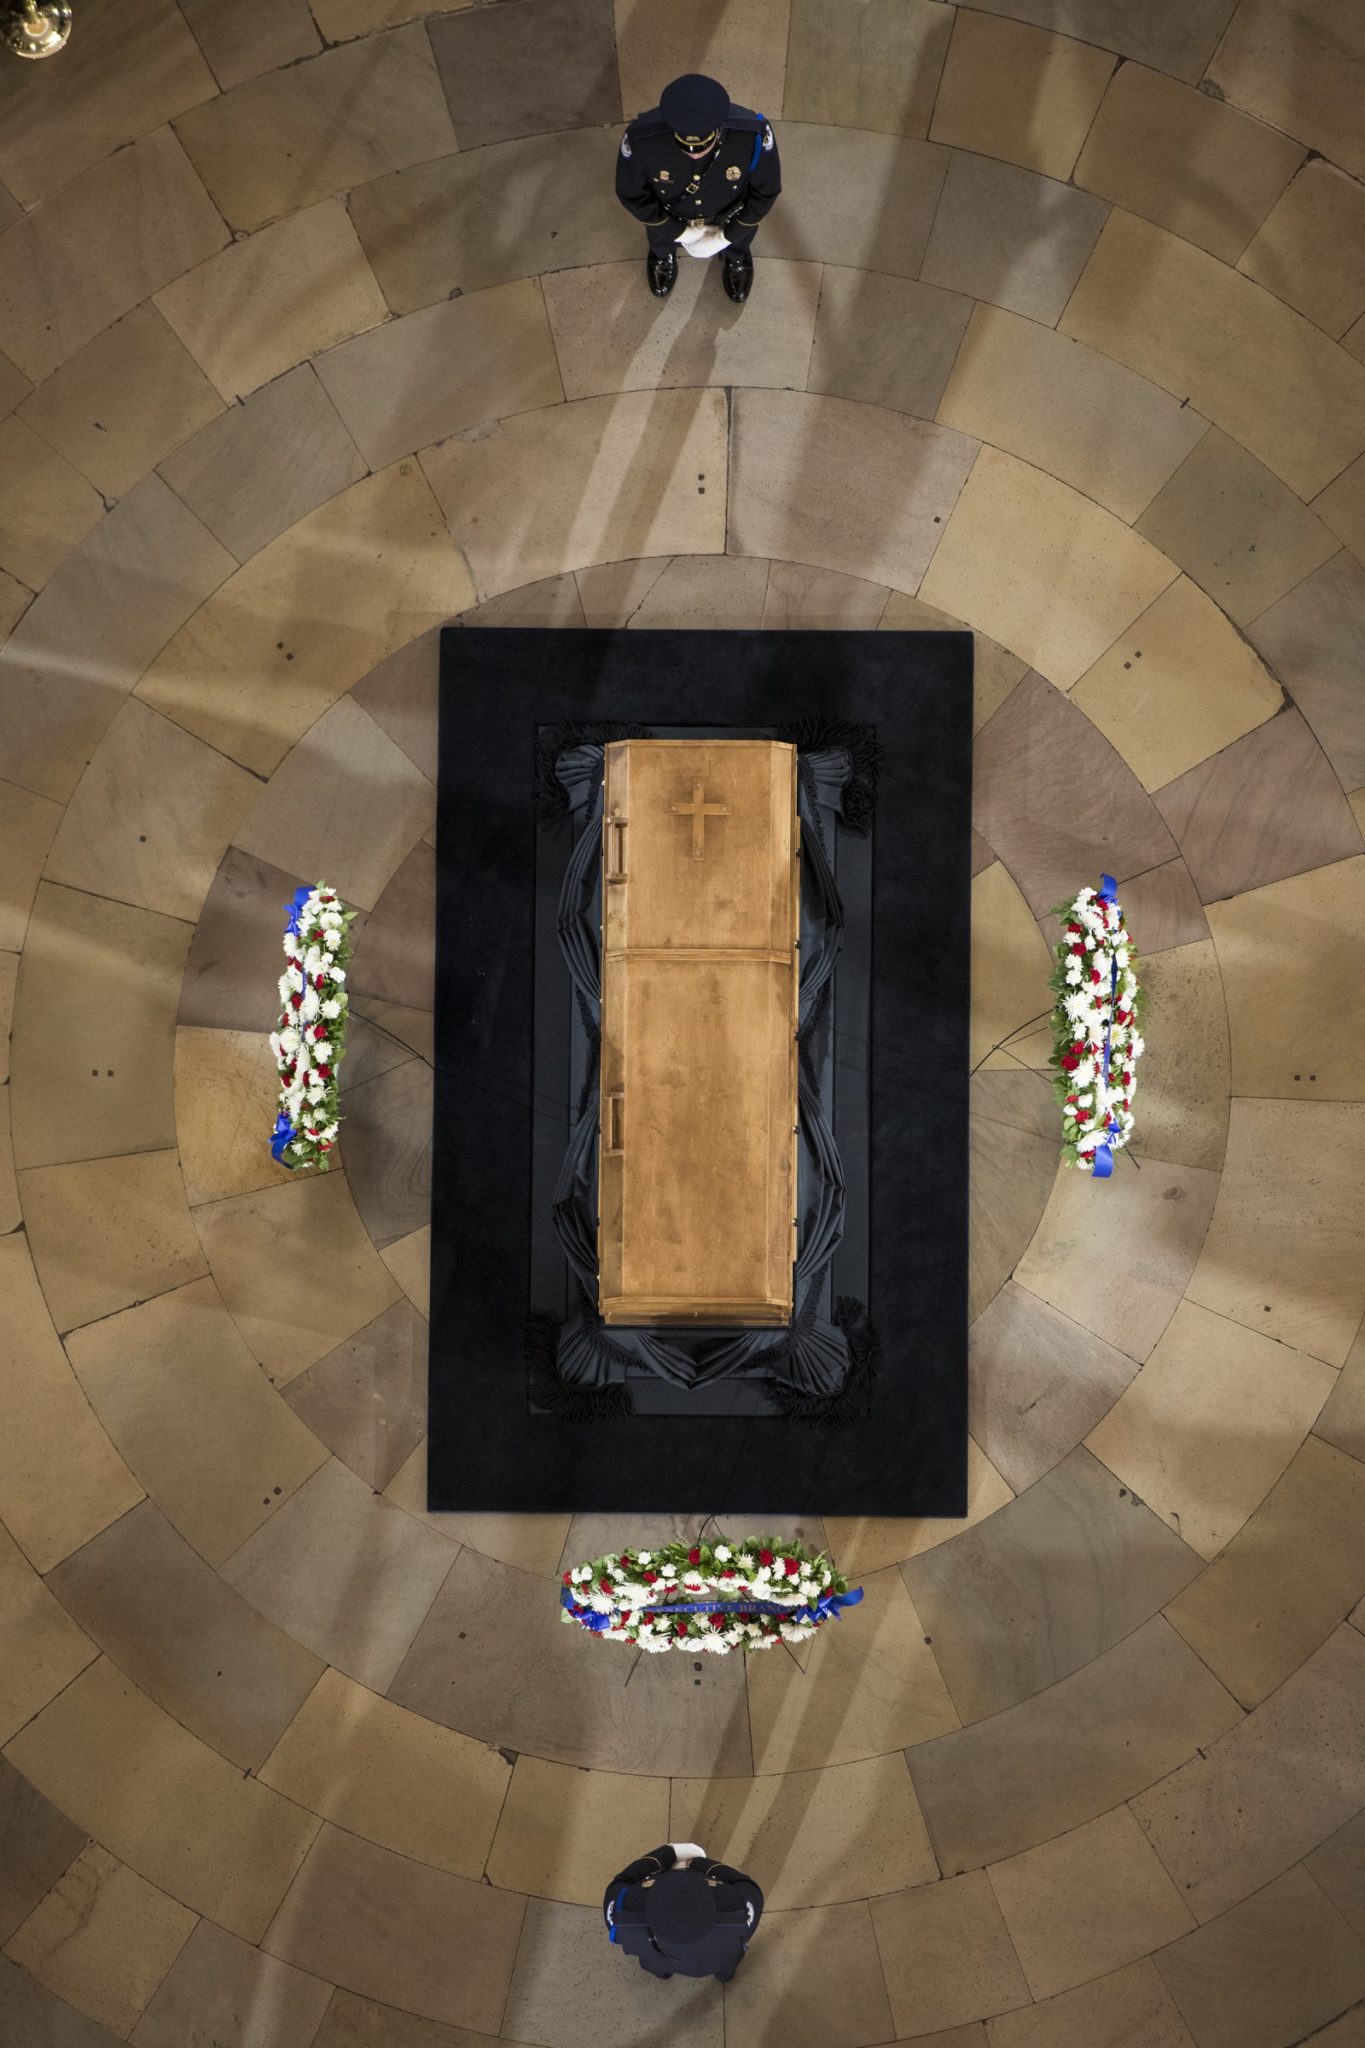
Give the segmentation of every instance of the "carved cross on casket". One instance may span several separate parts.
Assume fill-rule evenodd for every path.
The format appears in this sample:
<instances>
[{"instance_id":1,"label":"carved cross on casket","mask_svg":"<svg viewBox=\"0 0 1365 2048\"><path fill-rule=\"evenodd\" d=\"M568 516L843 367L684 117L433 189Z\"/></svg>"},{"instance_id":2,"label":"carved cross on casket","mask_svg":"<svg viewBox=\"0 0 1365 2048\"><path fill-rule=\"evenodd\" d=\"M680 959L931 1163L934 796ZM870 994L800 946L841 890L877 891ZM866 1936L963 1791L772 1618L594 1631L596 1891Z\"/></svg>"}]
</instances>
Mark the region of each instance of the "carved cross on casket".
<instances>
[{"instance_id":1,"label":"carved cross on casket","mask_svg":"<svg viewBox=\"0 0 1365 2048\"><path fill-rule=\"evenodd\" d=\"M704 856L705 819L709 816L727 816L731 813L728 805L704 801L704 784L700 781L693 781L692 796L690 803L675 803L670 806L671 812L677 815L690 816L692 823L692 857L698 859Z\"/></svg>"}]
</instances>

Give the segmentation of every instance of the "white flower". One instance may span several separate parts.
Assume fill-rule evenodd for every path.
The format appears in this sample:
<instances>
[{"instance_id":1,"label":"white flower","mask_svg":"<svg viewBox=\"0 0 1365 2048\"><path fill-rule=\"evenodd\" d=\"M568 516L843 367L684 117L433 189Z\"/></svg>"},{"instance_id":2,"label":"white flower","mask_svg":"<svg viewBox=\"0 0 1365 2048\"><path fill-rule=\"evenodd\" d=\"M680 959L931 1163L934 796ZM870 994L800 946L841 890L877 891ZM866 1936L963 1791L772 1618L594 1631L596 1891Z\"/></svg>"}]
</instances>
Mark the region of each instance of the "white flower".
<instances>
[{"instance_id":1,"label":"white flower","mask_svg":"<svg viewBox=\"0 0 1365 2048\"><path fill-rule=\"evenodd\" d=\"M665 1579L672 1579L676 1578L676 1566L671 1563L666 1563L660 1567L660 1576Z\"/></svg>"},{"instance_id":2,"label":"white flower","mask_svg":"<svg viewBox=\"0 0 1365 2048\"><path fill-rule=\"evenodd\" d=\"M643 1566L647 1566L652 1562L653 1552L646 1550L641 1550L636 1553L636 1557L639 1564Z\"/></svg>"},{"instance_id":3,"label":"white flower","mask_svg":"<svg viewBox=\"0 0 1365 2048\"><path fill-rule=\"evenodd\" d=\"M319 1005L319 999L316 991L310 988L305 992L299 1014L303 1021L310 1023L316 1021Z\"/></svg>"},{"instance_id":4,"label":"white flower","mask_svg":"<svg viewBox=\"0 0 1365 2048\"><path fill-rule=\"evenodd\" d=\"M699 1572L689 1571L683 1578L681 1582L686 1589L693 1592L701 1592L704 1588L705 1582Z\"/></svg>"},{"instance_id":5,"label":"white flower","mask_svg":"<svg viewBox=\"0 0 1365 2048\"><path fill-rule=\"evenodd\" d=\"M771 1578L771 1567L761 1564L753 1575L755 1584L765 1584Z\"/></svg>"},{"instance_id":6,"label":"white flower","mask_svg":"<svg viewBox=\"0 0 1365 2048\"><path fill-rule=\"evenodd\" d=\"M740 1556L737 1561L738 1569L747 1577L751 1577L757 1568L757 1560L752 1556L746 1553Z\"/></svg>"},{"instance_id":7,"label":"white flower","mask_svg":"<svg viewBox=\"0 0 1365 2048\"><path fill-rule=\"evenodd\" d=\"M338 1000L329 998L323 1001L320 1006L321 1015L325 1020L332 1021L338 1018L341 1013L341 1005Z\"/></svg>"},{"instance_id":8,"label":"white flower","mask_svg":"<svg viewBox=\"0 0 1365 2048\"><path fill-rule=\"evenodd\" d=\"M733 1553L728 1546L722 1544L715 1547L714 1556L719 1562L724 1563L731 1561Z\"/></svg>"},{"instance_id":9,"label":"white flower","mask_svg":"<svg viewBox=\"0 0 1365 2048\"><path fill-rule=\"evenodd\" d=\"M1079 961L1072 959L1065 971L1065 981L1073 986L1080 984L1082 977L1082 970Z\"/></svg>"},{"instance_id":10,"label":"white flower","mask_svg":"<svg viewBox=\"0 0 1365 2048\"><path fill-rule=\"evenodd\" d=\"M587 1604L596 1612L607 1614L612 1612L614 1604L612 1596L599 1590L591 1596Z\"/></svg>"},{"instance_id":11,"label":"white flower","mask_svg":"<svg viewBox=\"0 0 1365 2048\"><path fill-rule=\"evenodd\" d=\"M1080 1061L1071 1076L1073 1086L1078 1088L1088 1086L1094 1079L1096 1070L1094 1061L1088 1057Z\"/></svg>"},{"instance_id":12,"label":"white flower","mask_svg":"<svg viewBox=\"0 0 1365 2048\"><path fill-rule=\"evenodd\" d=\"M338 985L344 984L346 980L346 974L344 970L334 967L331 978L334 983Z\"/></svg>"},{"instance_id":13,"label":"white flower","mask_svg":"<svg viewBox=\"0 0 1365 2048\"><path fill-rule=\"evenodd\" d=\"M1129 970L1129 954L1126 943L1118 946L1115 952L1115 958L1118 966L1121 971Z\"/></svg>"}]
</instances>

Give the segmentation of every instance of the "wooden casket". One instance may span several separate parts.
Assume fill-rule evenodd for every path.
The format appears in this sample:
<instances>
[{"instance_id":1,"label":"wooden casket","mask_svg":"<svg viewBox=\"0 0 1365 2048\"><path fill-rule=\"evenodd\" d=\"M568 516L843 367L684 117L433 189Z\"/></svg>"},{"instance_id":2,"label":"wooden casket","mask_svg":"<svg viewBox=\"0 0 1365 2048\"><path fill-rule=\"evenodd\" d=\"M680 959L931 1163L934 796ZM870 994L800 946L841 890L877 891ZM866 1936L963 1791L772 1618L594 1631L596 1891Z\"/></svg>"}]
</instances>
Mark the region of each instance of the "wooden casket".
<instances>
[{"instance_id":1,"label":"wooden casket","mask_svg":"<svg viewBox=\"0 0 1365 2048\"><path fill-rule=\"evenodd\" d=\"M796 752L792 745L756 740L632 740L606 748L604 813L599 1262L601 1314L607 1325L784 1325L792 1316L797 1174L797 1028L800 900Z\"/></svg>"}]
</instances>

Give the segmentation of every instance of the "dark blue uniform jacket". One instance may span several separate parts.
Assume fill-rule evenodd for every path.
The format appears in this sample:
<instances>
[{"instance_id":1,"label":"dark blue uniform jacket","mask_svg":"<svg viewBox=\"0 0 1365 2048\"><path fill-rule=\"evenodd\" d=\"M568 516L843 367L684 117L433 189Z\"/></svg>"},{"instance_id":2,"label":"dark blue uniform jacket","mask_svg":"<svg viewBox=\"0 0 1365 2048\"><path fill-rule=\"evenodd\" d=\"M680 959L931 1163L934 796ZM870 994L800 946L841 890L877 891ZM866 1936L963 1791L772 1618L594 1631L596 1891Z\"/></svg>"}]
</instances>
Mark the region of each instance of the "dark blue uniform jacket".
<instances>
[{"instance_id":1,"label":"dark blue uniform jacket","mask_svg":"<svg viewBox=\"0 0 1365 2048\"><path fill-rule=\"evenodd\" d=\"M781 193L780 158L772 128L760 113L732 105L716 149L701 165L687 156L657 109L642 115L627 128L617 157L616 189L619 200L648 228L651 245L660 249L675 241L689 221L722 222L732 247L747 248L757 227Z\"/></svg>"},{"instance_id":2,"label":"dark blue uniform jacket","mask_svg":"<svg viewBox=\"0 0 1365 2048\"><path fill-rule=\"evenodd\" d=\"M651 1886L665 1884L676 1859L671 1845L665 1844L627 1866L612 1879L604 1895L603 1912L610 1938L627 1952L636 1956L656 1975L731 1976L762 1917L763 1897L760 1888L747 1875L723 1863L709 1861L701 1867L717 1884L717 1923L702 1942L671 1954L651 1936L646 1919Z\"/></svg>"}]
</instances>

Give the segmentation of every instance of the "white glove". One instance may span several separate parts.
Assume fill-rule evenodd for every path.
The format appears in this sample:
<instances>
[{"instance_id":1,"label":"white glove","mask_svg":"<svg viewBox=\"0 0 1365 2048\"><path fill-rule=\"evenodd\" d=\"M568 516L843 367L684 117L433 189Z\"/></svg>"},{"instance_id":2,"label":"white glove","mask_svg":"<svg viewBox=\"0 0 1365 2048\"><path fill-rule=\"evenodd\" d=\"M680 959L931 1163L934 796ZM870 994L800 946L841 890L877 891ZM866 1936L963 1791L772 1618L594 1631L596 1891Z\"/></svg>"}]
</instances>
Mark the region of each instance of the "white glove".
<instances>
[{"instance_id":1,"label":"white glove","mask_svg":"<svg viewBox=\"0 0 1365 2048\"><path fill-rule=\"evenodd\" d=\"M699 1845L688 1842L670 1844L679 1863L690 1859L705 1860L707 1852Z\"/></svg>"},{"instance_id":2,"label":"white glove","mask_svg":"<svg viewBox=\"0 0 1365 2048\"><path fill-rule=\"evenodd\" d=\"M728 241L722 229L718 226L701 222L688 224L678 239L678 246L695 258L707 258L720 253L728 246Z\"/></svg>"}]
</instances>

